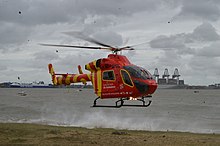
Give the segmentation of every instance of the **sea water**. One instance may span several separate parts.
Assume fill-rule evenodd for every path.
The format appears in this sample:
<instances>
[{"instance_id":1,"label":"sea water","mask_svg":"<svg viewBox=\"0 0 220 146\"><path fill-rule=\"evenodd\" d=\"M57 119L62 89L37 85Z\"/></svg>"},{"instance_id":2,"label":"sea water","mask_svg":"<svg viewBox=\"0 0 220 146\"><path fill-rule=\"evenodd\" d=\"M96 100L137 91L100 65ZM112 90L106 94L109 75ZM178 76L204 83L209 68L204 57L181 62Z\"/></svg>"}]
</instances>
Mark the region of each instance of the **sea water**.
<instances>
[{"instance_id":1,"label":"sea water","mask_svg":"<svg viewBox=\"0 0 220 146\"><path fill-rule=\"evenodd\" d=\"M11 88L0 88L0 122L34 123L53 125L71 126L75 126L91 128L97 127L122 129L139 130L162 131L177 131L201 133L220 133L220 90L198 90L196 91L188 89L158 89L152 97L152 104L148 107L131 107L111 108L91 107L96 96L92 89L82 89L82 90L70 88L47 88L43 89L31 88L19 88L15 89ZM114 106L114 100L104 100L100 101ZM24 96L17 93L24 92L28 95ZM131 100L129 103L132 104Z\"/></svg>"}]
</instances>

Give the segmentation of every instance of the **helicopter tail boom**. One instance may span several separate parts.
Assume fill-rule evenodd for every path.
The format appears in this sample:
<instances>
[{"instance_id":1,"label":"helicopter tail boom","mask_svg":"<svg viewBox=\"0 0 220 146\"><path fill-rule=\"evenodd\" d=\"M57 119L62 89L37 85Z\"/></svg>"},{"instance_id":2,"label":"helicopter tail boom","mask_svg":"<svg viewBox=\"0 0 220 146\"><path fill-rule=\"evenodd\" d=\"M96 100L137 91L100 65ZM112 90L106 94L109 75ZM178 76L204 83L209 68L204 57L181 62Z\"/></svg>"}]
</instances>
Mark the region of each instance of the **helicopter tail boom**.
<instances>
[{"instance_id":1,"label":"helicopter tail boom","mask_svg":"<svg viewBox=\"0 0 220 146\"><path fill-rule=\"evenodd\" d=\"M76 83L83 82L81 83L86 84L87 81L91 81L91 75L89 74L67 74L69 73L65 74L56 74L54 71L52 64L48 64L49 73L51 74L53 84L56 85L70 85L72 83Z\"/></svg>"}]
</instances>

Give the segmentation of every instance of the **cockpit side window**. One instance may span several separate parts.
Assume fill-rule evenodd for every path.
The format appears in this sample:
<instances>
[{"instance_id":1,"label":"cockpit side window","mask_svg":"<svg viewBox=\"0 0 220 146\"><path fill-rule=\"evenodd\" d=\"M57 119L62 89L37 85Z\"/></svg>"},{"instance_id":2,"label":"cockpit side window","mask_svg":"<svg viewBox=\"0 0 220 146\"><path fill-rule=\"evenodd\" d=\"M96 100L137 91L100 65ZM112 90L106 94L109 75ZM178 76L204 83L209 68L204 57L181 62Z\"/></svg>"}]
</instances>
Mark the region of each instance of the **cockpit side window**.
<instances>
[{"instance_id":1,"label":"cockpit side window","mask_svg":"<svg viewBox=\"0 0 220 146\"><path fill-rule=\"evenodd\" d=\"M112 70L108 71L104 71L103 74L103 80L115 80L114 71Z\"/></svg>"},{"instance_id":2,"label":"cockpit side window","mask_svg":"<svg viewBox=\"0 0 220 146\"><path fill-rule=\"evenodd\" d=\"M121 75L124 83L128 85L128 86L132 86L133 88L133 84L129 74L126 70L121 70Z\"/></svg>"}]
</instances>

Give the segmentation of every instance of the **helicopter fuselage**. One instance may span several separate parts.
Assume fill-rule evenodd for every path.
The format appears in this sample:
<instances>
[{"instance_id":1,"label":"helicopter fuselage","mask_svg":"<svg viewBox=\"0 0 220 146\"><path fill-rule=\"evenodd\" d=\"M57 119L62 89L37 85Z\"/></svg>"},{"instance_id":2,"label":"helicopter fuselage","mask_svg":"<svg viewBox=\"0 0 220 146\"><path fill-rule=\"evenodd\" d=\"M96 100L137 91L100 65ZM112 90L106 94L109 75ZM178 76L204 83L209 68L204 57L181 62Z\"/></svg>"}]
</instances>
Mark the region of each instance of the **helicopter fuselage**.
<instances>
[{"instance_id":1,"label":"helicopter fuselage","mask_svg":"<svg viewBox=\"0 0 220 146\"><path fill-rule=\"evenodd\" d=\"M130 63L126 56L114 54L110 54L107 58L104 58L93 61L85 65L86 70L91 72L88 74L83 74L81 70L79 74L55 74L53 69L52 64L49 64L49 71L52 76L52 80L55 85L69 85L72 83L82 82L85 83L91 81L93 85L94 91L97 96L103 99L108 98L122 98L129 97L136 98L150 95L154 93L157 88L157 84L150 73L142 67L137 66Z\"/></svg>"},{"instance_id":2,"label":"helicopter fuselage","mask_svg":"<svg viewBox=\"0 0 220 146\"><path fill-rule=\"evenodd\" d=\"M146 70L138 66L131 64L129 60L128 60L126 56L114 54L110 54L107 58L99 59L89 63L85 65L85 69L90 71L91 73L91 81L93 85L95 93L102 99L107 98L122 98L129 97L136 98L144 96L147 96L154 93L157 88L157 84L155 80L153 79L151 74Z\"/></svg>"}]
</instances>

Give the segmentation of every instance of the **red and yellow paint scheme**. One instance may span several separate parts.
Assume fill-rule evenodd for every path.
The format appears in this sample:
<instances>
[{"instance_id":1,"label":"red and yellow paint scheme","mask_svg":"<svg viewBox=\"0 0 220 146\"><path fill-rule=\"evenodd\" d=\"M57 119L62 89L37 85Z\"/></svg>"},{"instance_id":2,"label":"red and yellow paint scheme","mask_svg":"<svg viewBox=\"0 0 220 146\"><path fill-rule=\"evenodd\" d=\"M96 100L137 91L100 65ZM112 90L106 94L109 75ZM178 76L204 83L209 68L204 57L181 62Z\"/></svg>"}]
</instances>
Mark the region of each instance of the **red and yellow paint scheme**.
<instances>
[{"instance_id":1,"label":"red and yellow paint scheme","mask_svg":"<svg viewBox=\"0 0 220 146\"><path fill-rule=\"evenodd\" d=\"M78 66L79 74L55 74L52 64L48 64L49 72L52 77L52 81L54 85L69 85L72 83L76 83L80 82L85 83L91 81L94 89L95 94L102 99L112 98L131 99L136 99L146 97L154 93L157 88L157 82L153 79L151 74L146 70L141 67L131 64L127 57L122 55L114 54L109 54L107 58L102 58L91 62L85 65L86 70L91 72L88 74L84 74L80 66Z\"/></svg>"},{"instance_id":2,"label":"red and yellow paint scheme","mask_svg":"<svg viewBox=\"0 0 220 146\"><path fill-rule=\"evenodd\" d=\"M97 105L96 103L98 99L118 98L118 101L115 102L117 107L125 106L124 101L129 100L136 100L141 101L144 105L136 105L139 106L146 107L151 104L151 100L148 100L148 104L146 104L145 99L151 97L151 94L153 94L157 88L157 83L149 72L143 68L133 64L128 60L126 56L118 55L118 52L125 50L134 50L133 46L118 47L113 47L109 45L105 44L87 36L80 37L80 38L90 42L98 45L103 47L69 45L42 44L40 44L44 46L59 47L72 48L89 49L108 50L113 52L113 54L109 54L107 58L102 58L91 62L85 65L85 69L91 73L85 74L82 71L81 66L78 66L79 74L59 74L55 73L52 64L48 64L49 72L52 77L52 81L54 85L70 85L71 83L75 83L82 82L84 85L87 82L91 82L93 86L95 94L98 96L94 101L93 108L98 106L104 107L101 105ZM112 107L111 105L107 107Z\"/></svg>"}]
</instances>

